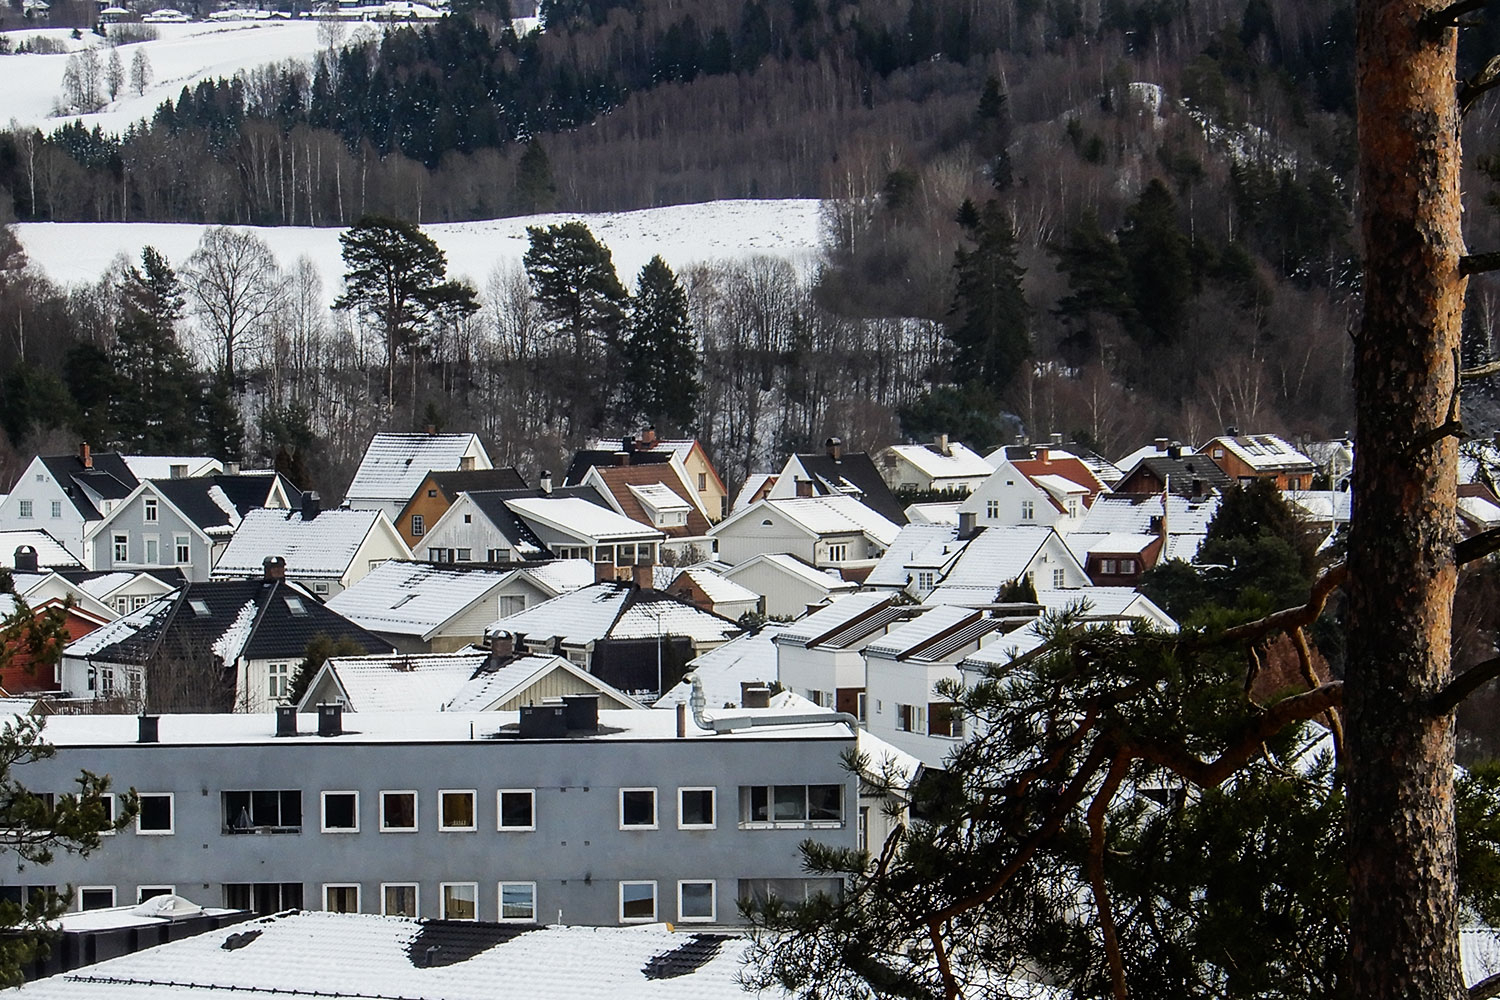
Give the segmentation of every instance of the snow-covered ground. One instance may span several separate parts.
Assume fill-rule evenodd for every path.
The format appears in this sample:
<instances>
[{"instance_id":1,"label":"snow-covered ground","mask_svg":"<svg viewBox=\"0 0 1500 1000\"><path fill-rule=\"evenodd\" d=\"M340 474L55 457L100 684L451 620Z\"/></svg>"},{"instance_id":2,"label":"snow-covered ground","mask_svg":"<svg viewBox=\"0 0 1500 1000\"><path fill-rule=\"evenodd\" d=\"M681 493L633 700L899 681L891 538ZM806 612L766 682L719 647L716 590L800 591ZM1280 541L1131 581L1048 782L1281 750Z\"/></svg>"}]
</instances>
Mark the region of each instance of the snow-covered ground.
<instances>
[{"instance_id":1,"label":"snow-covered ground","mask_svg":"<svg viewBox=\"0 0 1500 1000\"><path fill-rule=\"evenodd\" d=\"M554 214L423 227L447 254L451 276L467 278L481 289L496 265L519 265L528 245L525 228L581 219L611 251L620 279L632 287L642 266L658 253L678 272L693 263L767 256L787 260L800 268L811 264L819 246L819 202L815 200L742 200L675 206L622 213ZM36 223L16 225L17 234L31 261L56 282L71 284L96 282L117 255L123 254L138 262L142 246L152 245L179 268L196 246L206 226L182 224L120 223ZM325 297L331 302L341 291L343 269L338 229L278 227L253 230L268 243L281 266L288 267L304 255L311 259L323 276Z\"/></svg>"},{"instance_id":2,"label":"snow-covered ground","mask_svg":"<svg viewBox=\"0 0 1500 1000\"><path fill-rule=\"evenodd\" d=\"M296 60L307 62L328 43L320 41L319 23L271 20L249 22L162 24L152 25L159 35L156 40L118 46L127 77L136 51L145 51L152 67L152 83L141 96L129 91L96 114L57 116L68 55L14 54L0 57L0 126L11 121L48 130L79 117L90 127L97 124L109 133L122 133L131 123L150 117L163 101L176 98L183 88L204 79L226 77L267 64ZM98 45L101 63L107 63L110 47L98 36L86 31L78 41L71 38L70 28L21 29L4 33L15 48L28 38L41 36L56 40L73 51ZM346 39L384 30L379 24L346 25Z\"/></svg>"}]
</instances>

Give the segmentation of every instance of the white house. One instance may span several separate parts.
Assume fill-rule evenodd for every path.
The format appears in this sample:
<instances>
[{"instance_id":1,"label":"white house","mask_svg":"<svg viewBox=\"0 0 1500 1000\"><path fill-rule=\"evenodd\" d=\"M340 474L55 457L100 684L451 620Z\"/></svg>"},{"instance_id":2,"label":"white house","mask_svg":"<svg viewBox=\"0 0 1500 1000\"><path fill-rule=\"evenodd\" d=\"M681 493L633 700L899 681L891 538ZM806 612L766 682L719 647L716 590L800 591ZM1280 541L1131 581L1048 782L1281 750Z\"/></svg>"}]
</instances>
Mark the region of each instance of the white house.
<instances>
[{"instance_id":1,"label":"white house","mask_svg":"<svg viewBox=\"0 0 1500 1000\"><path fill-rule=\"evenodd\" d=\"M316 494L304 494L301 509L289 511L265 509L250 511L244 518L213 569L213 580L260 576L268 558L284 558L287 579L304 584L315 594L325 599L351 586L380 564L391 559L412 559L412 554L382 510L319 509Z\"/></svg>"},{"instance_id":2,"label":"white house","mask_svg":"<svg viewBox=\"0 0 1500 1000\"><path fill-rule=\"evenodd\" d=\"M858 584L843 579L835 570L819 569L793 555L781 553L755 555L723 572L724 578L762 595L763 613L772 618L796 619L834 599L851 594L858 589Z\"/></svg>"},{"instance_id":3,"label":"white house","mask_svg":"<svg viewBox=\"0 0 1500 1000\"><path fill-rule=\"evenodd\" d=\"M953 544L962 546L936 580L936 588L923 599L926 604L952 603L982 605L996 602L1010 584L1027 578L1039 595L1044 590L1081 588L1093 584L1082 565L1054 529L1037 526L998 526L979 529L970 539L959 538L960 531L954 531Z\"/></svg>"},{"instance_id":4,"label":"white house","mask_svg":"<svg viewBox=\"0 0 1500 1000\"><path fill-rule=\"evenodd\" d=\"M623 574L632 566L654 565L658 560L658 545L665 536L663 531L629 518L609 508L578 497L526 498L509 499L505 505L526 524L554 555L559 557L592 559L596 565L612 565Z\"/></svg>"},{"instance_id":5,"label":"white house","mask_svg":"<svg viewBox=\"0 0 1500 1000\"><path fill-rule=\"evenodd\" d=\"M155 572L139 571L67 571L63 575L83 592L112 609L118 616L137 610L179 588L187 580L174 570L165 572L159 570Z\"/></svg>"},{"instance_id":6,"label":"white house","mask_svg":"<svg viewBox=\"0 0 1500 1000\"><path fill-rule=\"evenodd\" d=\"M892 445L877 455L876 464L887 484L898 493L903 490L972 492L994 472L994 466L982 456L961 443L949 441L947 435L939 435L931 444Z\"/></svg>"},{"instance_id":7,"label":"white house","mask_svg":"<svg viewBox=\"0 0 1500 1000\"><path fill-rule=\"evenodd\" d=\"M782 686L822 707L834 707L864 720L867 710L864 647L884 634L896 624L926 612L926 607L904 605L888 594L862 593L848 596L784 628L774 638L777 650L777 677Z\"/></svg>"},{"instance_id":8,"label":"white house","mask_svg":"<svg viewBox=\"0 0 1500 1000\"><path fill-rule=\"evenodd\" d=\"M510 572L503 570L441 566L420 562L391 560L376 567L347 589L329 599L328 607L382 638L404 653L449 652L483 640L486 627L501 616L500 592Z\"/></svg>"},{"instance_id":9,"label":"white house","mask_svg":"<svg viewBox=\"0 0 1500 1000\"><path fill-rule=\"evenodd\" d=\"M122 459L138 480L187 478L223 474L225 470L224 463L210 456L164 456L122 455Z\"/></svg>"},{"instance_id":10,"label":"white house","mask_svg":"<svg viewBox=\"0 0 1500 1000\"><path fill-rule=\"evenodd\" d=\"M476 434L418 434L378 433L373 437L347 490L344 505L354 509L383 511L389 520L395 519L429 474L434 471L468 471L489 469L494 466Z\"/></svg>"},{"instance_id":11,"label":"white house","mask_svg":"<svg viewBox=\"0 0 1500 1000\"><path fill-rule=\"evenodd\" d=\"M853 497L841 495L762 500L714 526L710 534L718 543L720 557L736 565L761 554L787 553L817 567L844 570L860 570L872 567L897 536L900 526Z\"/></svg>"},{"instance_id":12,"label":"white house","mask_svg":"<svg viewBox=\"0 0 1500 1000\"><path fill-rule=\"evenodd\" d=\"M1060 534L1066 534L1080 523L1103 487L1083 463L1071 456L1064 459L1051 456L1044 448L1040 460L1003 460L989 477L967 498L957 504L958 515L972 514L980 526L1009 525L1038 525L1056 528Z\"/></svg>"},{"instance_id":13,"label":"white house","mask_svg":"<svg viewBox=\"0 0 1500 1000\"><path fill-rule=\"evenodd\" d=\"M439 519L430 526L418 541L417 557L436 563L516 563L548 558L551 554L534 530L510 508L508 501L529 495L529 491L462 491Z\"/></svg>"},{"instance_id":14,"label":"white house","mask_svg":"<svg viewBox=\"0 0 1500 1000\"><path fill-rule=\"evenodd\" d=\"M34 457L0 504L0 531L45 530L79 560L86 559L84 540L90 529L135 489L139 481L118 453L93 453L88 444L81 444L77 454Z\"/></svg>"}]
</instances>

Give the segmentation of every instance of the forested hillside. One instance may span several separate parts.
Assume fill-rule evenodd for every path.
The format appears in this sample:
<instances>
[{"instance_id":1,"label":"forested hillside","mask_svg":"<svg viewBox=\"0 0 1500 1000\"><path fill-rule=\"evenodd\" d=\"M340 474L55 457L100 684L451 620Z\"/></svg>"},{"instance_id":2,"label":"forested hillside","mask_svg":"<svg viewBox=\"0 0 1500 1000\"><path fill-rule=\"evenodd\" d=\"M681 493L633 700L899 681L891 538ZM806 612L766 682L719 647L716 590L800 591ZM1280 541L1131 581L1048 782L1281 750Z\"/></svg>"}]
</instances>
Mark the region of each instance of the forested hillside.
<instances>
[{"instance_id":1,"label":"forested hillside","mask_svg":"<svg viewBox=\"0 0 1500 1000\"><path fill-rule=\"evenodd\" d=\"M544 32L518 35L504 14L482 4L441 22L329 48L315 60L197 85L122 137L81 128L0 134L0 211L20 220L144 220L344 227L371 213L423 223L545 211L617 210L730 197L827 198L825 264L816 275L748 265L681 275L698 350L698 407L676 421L713 445L732 478L765 466L777 451L837 433L863 446L943 431L984 446L1018 434L1066 433L1112 454L1158 434L1197 440L1227 425L1321 436L1349 430L1348 331L1358 308L1352 100L1353 3L1336 0L548 0ZM335 469L350 440L377 426L479 425L528 463L599 429L651 416L550 398L547 340L514 341L537 302L523 275L497 275L478 293L484 309L425 332L395 357L354 316L301 318L342 348L310 376L323 394L348 387L349 399L298 422L298 434L325 447ZM108 300L123 271L95 290L64 293L33 272L4 293L23 302L0 313L0 364L24 360L65 385L63 358L75 341L109 353L117 337ZM241 453L275 451L277 360L252 351L222 395L246 427ZM1497 119L1481 104L1467 120L1470 243L1488 249L1500 239L1491 197ZM78 425L55 415L40 419L10 393L6 426L13 448ZM1466 362L1490 357L1494 288L1472 294ZM1487 427L1487 400L1471 392L1469 425ZM1476 64L1500 42L1468 31ZM591 394L623 372L607 368L577 389ZM509 342L538 352L517 376ZM533 422L564 414L544 448ZM40 324L54 348L24 353Z\"/></svg>"}]
</instances>

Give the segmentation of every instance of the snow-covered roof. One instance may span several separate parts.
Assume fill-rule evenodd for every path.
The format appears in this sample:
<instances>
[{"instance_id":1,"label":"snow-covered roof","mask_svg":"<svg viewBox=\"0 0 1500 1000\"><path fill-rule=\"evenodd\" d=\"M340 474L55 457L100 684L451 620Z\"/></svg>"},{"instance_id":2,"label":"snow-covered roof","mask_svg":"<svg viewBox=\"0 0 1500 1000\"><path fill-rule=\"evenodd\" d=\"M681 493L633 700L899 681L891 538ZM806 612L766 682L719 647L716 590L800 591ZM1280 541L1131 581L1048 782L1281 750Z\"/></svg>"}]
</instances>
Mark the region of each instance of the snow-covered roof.
<instances>
[{"instance_id":1,"label":"snow-covered roof","mask_svg":"<svg viewBox=\"0 0 1500 1000\"><path fill-rule=\"evenodd\" d=\"M1063 539L1075 557L1085 564L1090 554L1111 555L1137 555L1161 538L1159 534L1145 533L1106 533L1072 532Z\"/></svg>"},{"instance_id":2,"label":"snow-covered roof","mask_svg":"<svg viewBox=\"0 0 1500 1000\"><path fill-rule=\"evenodd\" d=\"M1086 495L1090 492L1089 488L1063 476L1052 474L1041 474L1028 477L1036 484L1057 498L1064 499L1070 496L1077 496Z\"/></svg>"},{"instance_id":3,"label":"snow-covered roof","mask_svg":"<svg viewBox=\"0 0 1500 1000\"><path fill-rule=\"evenodd\" d=\"M505 631L536 639L556 638L569 645L580 646L602 639L635 639L662 636L688 637L697 643L721 643L740 631L735 623L657 591L641 591L628 583L602 582L563 594L498 620L487 631Z\"/></svg>"},{"instance_id":4,"label":"snow-covered roof","mask_svg":"<svg viewBox=\"0 0 1500 1000\"><path fill-rule=\"evenodd\" d=\"M761 595L705 567L688 567L672 575L667 584L658 589L671 589L671 584L681 577L685 577L692 581L714 605L758 601Z\"/></svg>"},{"instance_id":5,"label":"snow-covered roof","mask_svg":"<svg viewBox=\"0 0 1500 1000\"><path fill-rule=\"evenodd\" d=\"M911 620L893 627L883 636L872 641L865 649L866 654L893 659L910 658L925 661L939 660L952 655L969 644L979 642L982 637L1001 628L1000 620L970 609L956 606L942 606L933 608Z\"/></svg>"},{"instance_id":6,"label":"snow-covered roof","mask_svg":"<svg viewBox=\"0 0 1500 1000\"><path fill-rule=\"evenodd\" d=\"M511 571L505 582L518 577L524 577L553 596L582 588L595 582L595 569L592 561L585 559L565 559L533 564Z\"/></svg>"},{"instance_id":7,"label":"snow-covered roof","mask_svg":"<svg viewBox=\"0 0 1500 1000\"><path fill-rule=\"evenodd\" d=\"M211 456L179 456L121 455L122 459L138 480L193 477L223 472L223 463Z\"/></svg>"},{"instance_id":8,"label":"snow-covered roof","mask_svg":"<svg viewBox=\"0 0 1500 1000\"><path fill-rule=\"evenodd\" d=\"M1461 513L1468 519L1486 528L1493 527L1500 523L1500 506L1488 498L1480 496L1461 496L1456 500Z\"/></svg>"},{"instance_id":9,"label":"snow-covered roof","mask_svg":"<svg viewBox=\"0 0 1500 1000\"><path fill-rule=\"evenodd\" d=\"M440 654L404 654L329 658L323 670L334 674L346 698L349 710L358 712L439 711L463 687L489 656L484 650L469 649L454 653ZM299 706L305 710L311 706Z\"/></svg>"},{"instance_id":10,"label":"snow-covered roof","mask_svg":"<svg viewBox=\"0 0 1500 1000\"><path fill-rule=\"evenodd\" d=\"M918 503L909 505L906 509L907 521L912 524L933 524L958 525L960 501L936 503Z\"/></svg>"},{"instance_id":11,"label":"snow-covered roof","mask_svg":"<svg viewBox=\"0 0 1500 1000\"><path fill-rule=\"evenodd\" d=\"M925 477L935 480L987 478L994 470L994 466L982 456L961 443L953 442L947 444L946 454L937 444L893 445L887 451L911 464Z\"/></svg>"},{"instance_id":12,"label":"snow-covered roof","mask_svg":"<svg viewBox=\"0 0 1500 1000\"><path fill-rule=\"evenodd\" d=\"M64 655L70 658L86 658L159 622L172 612L176 592L174 591L88 633L67 646Z\"/></svg>"},{"instance_id":13,"label":"snow-covered roof","mask_svg":"<svg viewBox=\"0 0 1500 1000\"><path fill-rule=\"evenodd\" d=\"M692 505L669 488L661 483L650 483L645 485L625 484L630 493L646 507L656 512L679 511L684 512L692 509Z\"/></svg>"},{"instance_id":14,"label":"snow-covered roof","mask_svg":"<svg viewBox=\"0 0 1500 1000\"><path fill-rule=\"evenodd\" d=\"M305 518L298 510L257 509L247 513L213 569L214 578L257 576L264 572L264 559L278 555L285 559L287 576L338 578L348 571L362 543L385 515L379 511L345 509L323 510L313 518Z\"/></svg>"},{"instance_id":15,"label":"snow-covered roof","mask_svg":"<svg viewBox=\"0 0 1500 1000\"><path fill-rule=\"evenodd\" d=\"M444 624L502 585L512 571L453 568L426 563L391 560L381 564L347 589L328 600L328 606L360 626L375 632L417 636L426 639Z\"/></svg>"},{"instance_id":16,"label":"snow-covered roof","mask_svg":"<svg viewBox=\"0 0 1500 1000\"><path fill-rule=\"evenodd\" d=\"M1292 508L1294 512L1305 519L1324 522L1335 521L1347 523L1350 519L1352 512L1352 491L1303 490L1299 491L1282 491L1282 497ZM1462 507L1465 498L1461 497L1459 502Z\"/></svg>"},{"instance_id":17,"label":"snow-covered roof","mask_svg":"<svg viewBox=\"0 0 1500 1000\"><path fill-rule=\"evenodd\" d=\"M939 568L951 562L967 543L957 539L957 529L954 525L913 523L902 527L896 538L864 581L865 587L904 588L909 582L911 568Z\"/></svg>"},{"instance_id":18,"label":"snow-covered roof","mask_svg":"<svg viewBox=\"0 0 1500 1000\"><path fill-rule=\"evenodd\" d=\"M150 574L122 571L86 577L74 582L78 589L99 600L105 600L112 594L144 576L150 583L160 587L166 586Z\"/></svg>"},{"instance_id":19,"label":"snow-covered roof","mask_svg":"<svg viewBox=\"0 0 1500 1000\"><path fill-rule=\"evenodd\" d=\"M698 674L703 686L706 705L710 708L729 706L737 707L741 704L742 683L758 684L774 681L778 678L778 663L775 640L788 626L771 622L755 633L736 638L693 659L687 666ZM678 703L690 703L691 684L684 680L667 691L653 704L653 708L674 708Z\"/></svg>"},{"instance_id":20,"label":"snow-covered roof","mask_svg":"<svg viewBox=\"0 0 1500 1000\"><path fill-rule=\"evenodd\" d=\"M1002 667L1018 657L1026 654L1042 646L1045 642L1038 622L1031 622L1017 630L998 637L991 642L965 657L959 666L966 671L982 672L988 667Z\"/></svg>"},{"instance_id":21,"label":"snow-covered roof","mask_svg":"<svg viewBox=\"0 0 1500 1000\"><path fill-rule=\"evenodd\" d=\"M1217 446L1221 446L1257 472L1270 472L1295 469L1313 469L1313 464L1311 460L1282 438L1269 434L1232 436L1226 435L1214 438L1199 451L1210 451Z\"/></svg>"},{"instance_id":22,"label":"snow-covered roof","mask_svg":"<svg viewBox=\"0 0 1500 1000\"><path fill-rule=\"evenodd\" d=\"M751 505L755 496L763 489L769 489L777 478L777 473L755 473L748 476L736 495L730 510L730 514L737 514Z\"/></svg>"},{"instance_id":23,"label":"snow-covered roof","mask_svg":"<svg viewBox=\"0 0 1500 1000\"><path fill-rule=\"evenodd\" d=\"M576 497L549 497L545 498L515 498L507 501L508 506L519 516L566 535L601 542L623 539L663 538L663 532L645 524L630 519L609 509Z\"/></svg>"},{"instance_id":24,"label":"snow-covered roof","mask_svg":"<svg viewBox=\"0 0 1500 1000\"><path fill-rule=\"evenodd\" d=\"M445 1000L493 1000L496 996L521 993L535 1000L565 1000L606 995L611 1000L744 1000L739 977L749 941L741 936L678 931L663 923L626 927L549 926L469 924L457 930L441 923L372 915L300 911L240 923L27 984L25 994L38 1000L114 1000L129 997L259 1000L292 994L331 997L441 997ZM446 938L457 955L428 967L415 957ZM237 934L238 947L225 944Z\"/></svg>"},{"instance_id":25,"label":"snow-covered roof","mask_svg":"<svg viewBox=\"0 0 1500 1000\"><path fill-rule=\"evenodd\" d=\"M791 623L777 638L778 642L793 644L807 644L826 636L836 635L842 630L855 627L862 622L873 623L873 627L882 627L900 617L903 610L894 605L892 594L862 592L847 596L830 605ZM887 611L896 612L888 617L883 613Z\"/></svg>"},{"instance_id":26,"label":"snow-covered roof","mask_svg":"<svg viewBox=\"0 0 1500 1000\"><path fill-rule=\"evenodd\" d=\"M1023 575L1047 540L1056 533L1050 527L1035 525L997 525L986 527L969 540L963 552L942 581L945 586L1000 586Z\"/></svg>"},{"instance_id":27,"label":"snow-covered roof","mask_svg":"<svg viewBox=\"0 0 1500 1000\"><path fill-rule=\"evenodd\" d=\"M1128 616L1152 621L1171 631L1175 631L1176 623L1150 599L1133 588L1125 587L1094 586L1080 588L1044 590L1038 593L1037 601L1049 614L1085 605L1089 616L1111 617Z\"/></svg>"},{"instance_id":28,"label":"snow-covered roof","mask_svg":"<svg viewBox=\"0 0 1500 1000\"><path fill-rule=\"evenodd\" d=\"M47 568L82 568L83 564L47 531L39 529L0 531L0 568L14 569L15 550L22 546L30 546L36 551L38 567Z\"/></svg>"},{"instance_id":29,"label":"snow-covered roof","mask_svg":"<svg viewBox=\"0 0 1500 1000\"><path fill-rule=\"evenodd\" d=\"M869 762L868 770L862 773L876 780L893 779L903 787L909 787L917 780L924 765L918 758L871 734L861 727L857 740L857 752Z\"/></svg>"},{"instance_id":30,"label":"snow-covered roof","mask_svg":"<svg viewBox=\"0 0 1500 1000\"><path fill-rule=\"evenodd\" d=\"M1128 534L1149 533L1153 528L1153 520L1163 517L1162 494L1141 496L1105 494L1097 497L1076 531L1097 534L1123 533ZM1218 509L1220 498L1215 494L1193 499L1172 493L1168 498L1167 513L1167 530L1173 534L1203 535Z\"/></svg>"},{"instance_id":31,"label":"snow-covered roof","mask_svg":"<svg viewBox=\"0 0 1500 1000\"><path fill-rule=\"evenodd\" d=\"M851 591L857 589L857 585L845 580L834 572L821 570L789 554L779 553L763 554L755 556L738 564L725 572L726 577L733 578L741 571L753 565L764 563L771 563L779 569L812 586L828 591Z\"/></svg>"},{"instance_id":32,"label":"snow-covered roof","mask_svg":"<svg viewBox=\"0 0 1500 1000\"><path fill-rule=\"evenodd\" d=\"M346 501L407 501L430 472L437 470L459 470L467 456L473 458L473 468L490 469L492 464L475 434L411 434L379 433L373 437L346 493Z\"/></svg>"},{"instance_id":33,"label":"snow-covered roof","mask_svg":"<svg viewBox=\"0 0 1500 1000\"><path fill-rule=\"evenodd\" d=\"M487 711L520 695L534 682L555 670L567 673L610 698L615 704L600 707L640 708L644 707L624 693L572 664L563 657L552 655L531 655L518 657L494 670L479 671L459 688L443 706L443 711L458 712Z\"/></svg>"},{"instance_id":34,"label":"snow-covered roof","mask_svg":"<svg viewBox=\"0 0 1500 1000\"><path fill-rule=\"evenodd\" d=\"M813 535L822 536L855 533L862 533L882 546L888 546L895 540L900 527L860 501L848 495L833 495L766 500L760 502L798 524ZM742 517L757 517L761 505L755 505L727 519L714 529L718 531Z\"/></svg>"}]
</instances>

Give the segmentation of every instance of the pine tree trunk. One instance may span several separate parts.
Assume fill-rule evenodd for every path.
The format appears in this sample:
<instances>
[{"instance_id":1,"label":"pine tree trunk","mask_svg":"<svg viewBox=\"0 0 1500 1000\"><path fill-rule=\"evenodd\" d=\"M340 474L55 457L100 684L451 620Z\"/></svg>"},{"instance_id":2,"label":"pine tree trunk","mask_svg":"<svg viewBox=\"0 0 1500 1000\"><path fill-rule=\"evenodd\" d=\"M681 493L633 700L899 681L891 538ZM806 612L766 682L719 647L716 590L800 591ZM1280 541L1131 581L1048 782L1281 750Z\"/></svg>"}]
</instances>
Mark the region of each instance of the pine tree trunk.
<instances>
[{"instance_id":1,"label":"pine tree trunk","mask_svg":"<svg viewBox=\"0 0 1500 1000\"><path fill-rule=\"evenodd\" d=\"M1453 593L1457 439L1439 430L1456 414L1456 385L1462 301L1458 115L1454 79L1456 31L1424 28L1419 19L1438 4L1416 0L1358 0L1358 103L1365 312L1355 340L1355 387L1358 427L1349 564L1349 637L1346 706L1350 841L1352 971L1350 995L1371 1000L1453 1000L1465 994L1459 968L1452 782L1454 751L1452 716L1428 712L1424 703L1447 682Z\"/></svg>"}]
</instances>

